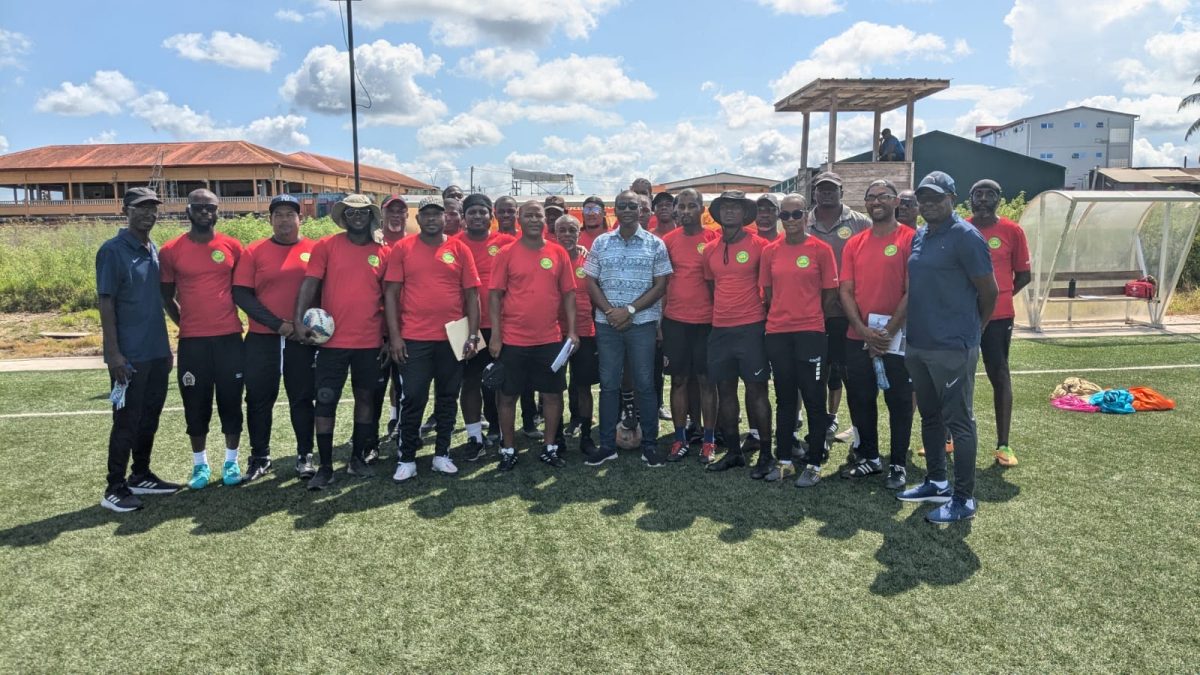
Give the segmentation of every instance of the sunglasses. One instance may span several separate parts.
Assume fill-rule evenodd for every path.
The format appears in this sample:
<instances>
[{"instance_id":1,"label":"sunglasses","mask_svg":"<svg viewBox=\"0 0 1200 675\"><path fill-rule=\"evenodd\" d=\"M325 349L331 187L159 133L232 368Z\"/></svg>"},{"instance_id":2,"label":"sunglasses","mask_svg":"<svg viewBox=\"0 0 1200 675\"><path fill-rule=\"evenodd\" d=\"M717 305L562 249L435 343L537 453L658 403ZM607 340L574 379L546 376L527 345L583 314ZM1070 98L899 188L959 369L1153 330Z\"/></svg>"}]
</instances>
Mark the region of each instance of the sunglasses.
<instances>
[{"instance_id":1,"label":"sunglasses","mask_svg":"<svg viewBox=\"0 0 1200 675\"><path fill-rule=\"evenodd\" d=\"M899 199L899 204L906 207L913 207L917 205L916 199L910 198Z\"/></svg>"},{"instance_id":2,"label":"sunglasses","mask_svg":"<svg viewBox=\"0 0 1200 675\"><path fill-rule=\"evenodd\" d=\"M582 212L586 214L597 214L602 212L602 207L595 205L588 205L583 207Z\"/></svg>"},{"instance_id":3,"label":"sunglasses","mask_svg":"<svg viewBox=\"0 0 1200 675\"><path fill-rule=\"evenodd\" d=\"M890 203L896 200L896 196L888 193L882 193L884 194L868 195L863 199L867 203L871 203L875 202L882 203Z\"/></svg>"},{"instance_id":4,"label":"sunglasses","mask_svg":"<svg viewBox=\"0 0 1200 675\"><path fill-rule=\"evenodd\" d=\"M636 210L640 209L640 203L636 201L619 201L614 204L615 210Z\"/></svg>"},{"instance_id":5,"label":"sunglasses","mask_svg":"<svg viewBox=\"0 0 1200 675\"><path fill-rule=\"evenodd\" d=\"M371 212L371 208L348 208L344 210L344 215L348 217L363 216L368 216Z\"/></svg>"},{"instance_id":6,"label":"sunglasses","mask_svg":"<svg viewBox=\"0 0 1200 675\"><path fill-rule=\"evenodd\" d=\"M218 211L218 206L211 204L189 204L188 208L193 212L201 212L214 213Z\"/></svg>"},{"instance_id":7,"label":"sunglasses","mask_svg":"<svg viewBox=\"0 0 1200 675\"><path fill-rule=\"evenodd\" d=\"M807 212L801 209L797 209L792 211L781 211L779 214L779 218L784 221L787 221L793 219L802 220L807 216Z\"/></svg>"}]
</instances>

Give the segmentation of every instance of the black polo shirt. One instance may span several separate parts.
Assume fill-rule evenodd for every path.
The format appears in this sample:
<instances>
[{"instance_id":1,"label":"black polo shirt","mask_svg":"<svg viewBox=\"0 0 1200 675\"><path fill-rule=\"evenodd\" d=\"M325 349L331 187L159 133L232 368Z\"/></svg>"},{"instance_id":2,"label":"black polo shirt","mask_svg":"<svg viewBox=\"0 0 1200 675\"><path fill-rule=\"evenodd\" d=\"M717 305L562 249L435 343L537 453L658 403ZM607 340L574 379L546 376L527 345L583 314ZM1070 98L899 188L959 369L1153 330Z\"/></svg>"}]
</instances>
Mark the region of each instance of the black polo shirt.
<instances>
[{"instance_id":1,"label":"black polo shirt","mask_svg":"<svg viewBox=\"0 0 1200 675\"><path fill-rule=\"evenodd\" d=\"M170 353L161 294L158 250L152 241L145 246L126 228L121 228L116 235L101 246L96 257L96 283L98 296L112 296L115 300L117 340L120 351L127 360L134 363L167 357Z\"/></svg>"}]
</instances>

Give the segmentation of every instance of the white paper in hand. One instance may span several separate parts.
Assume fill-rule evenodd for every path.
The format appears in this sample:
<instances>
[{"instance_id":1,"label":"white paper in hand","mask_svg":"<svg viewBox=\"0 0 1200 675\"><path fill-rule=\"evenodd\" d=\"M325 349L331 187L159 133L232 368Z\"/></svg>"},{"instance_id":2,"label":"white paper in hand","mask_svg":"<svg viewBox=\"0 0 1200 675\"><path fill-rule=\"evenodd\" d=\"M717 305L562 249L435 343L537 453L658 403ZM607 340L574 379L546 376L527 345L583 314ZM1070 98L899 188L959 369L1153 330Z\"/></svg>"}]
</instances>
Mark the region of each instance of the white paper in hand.
<instances>
[{"instance_id":1,"label":"white paper in hand","mask_svg":"<svg viewBox=\"0 0 1200 675\"><path fill-rule=\"evenodd\" d=\"M572 344L570 340L566 338L559 353L551 365L551 370L555 372L559 371L567 362L572 352Z\"/></svg>"},{"instance_id":2,"label":"white paper in hand","mask_svg":"<svg viewBox=\"0 0 1200 675\"><path fill-rule=\"evenodd\" d=\"M468 321L465 316L457 320L445 324L445 328L449 344L458 361L463 361L463 348L468 337ZM478 330L476 334L479 338L476 346L483 345L481 348L487 348L482 341L482 334Z\"/></svg>"},{"instance_id":3,"label":"white paper in hand","mask_svg":"<svg viewBox=\"0 0 1200 675\"><path fill-rule=\"evenodd\" d=\"M905 332L902 327L897 333L893 335L887 353L903 356L905 354L906 344ZM885 315L870 313L868 316L867 324L869 328L881 330L886 328L887 324L891 320L891 315Z\"/></svg>"}]
</instances>

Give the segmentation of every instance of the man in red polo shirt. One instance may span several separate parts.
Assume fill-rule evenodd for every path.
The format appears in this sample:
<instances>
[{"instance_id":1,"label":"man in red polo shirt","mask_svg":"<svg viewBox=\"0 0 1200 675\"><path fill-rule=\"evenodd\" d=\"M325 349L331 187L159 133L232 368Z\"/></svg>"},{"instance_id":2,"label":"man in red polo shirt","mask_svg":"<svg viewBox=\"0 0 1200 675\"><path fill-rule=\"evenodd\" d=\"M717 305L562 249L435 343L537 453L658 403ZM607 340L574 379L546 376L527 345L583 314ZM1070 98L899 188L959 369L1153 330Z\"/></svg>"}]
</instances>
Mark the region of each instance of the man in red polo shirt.
<instances>
[{"instance_id":1,"label":"man in red polo shirt","mask_svg":"<svg viewBox=\"0 0 1200 675\"><path fill-rule=\"evenodd\" d=\"M579 338L579 348L570 356L569 409L572 424L579 430L580 436L579 450L586 457L596 450L596 445L592 438L594 403L591 387L599 383L599 359L592 305L587 292L587 277L584 269L589 251L578 244L581 227L579 221L570 215L563 215L555 224L557 242L568 252L576 285L576 332ZM566 434L560 420L558 437L559 455L563 455ZM565 332L567 324L565 314L560 311L559 322Z\"/></svg>"},{"instance_id":2,"label":"man in red polo shirt","mask_svg":"<svg viewBox=\"0 0 1200 675\"><path fill-rule=\"evenodd\" d=\"M1009 443L1012 412L1012 391L1008 360L1013 324L1015 315L1013 299L1031 280L1030 254L1025 233L1017 223L996 214L1002 194L1001 186L995 180L983 179L971 187L970 202L973 215L969 220L980 232L987 243L990 252L999 293L994 312L982 333L980 349L986 372L993 389L997 437L996 462L1005 467L1017 466L1018 461Z\"/></svg>"},{"instance_id":3,"label":"man in red polo shirt","mask_svg":"<svg viewBox=\"0 0 1200 675\"><path fill-rule=\"evenodd\" d=\"M552 242L557 243L556 232L554 226L558 219L566 214L566 203L562 196L555 195L550 195L545 198L543 205L546 226L543 233L546 240Z\"/></svg>"},{"instance_id":4,"label":"man in red polo shirt","mask_svg":"<svg viewBox=\"0 0 1200 675\"><path fill-rule=\"evenodd\" d=\"M207 189L190 192L186 213L191 225L188 232L164 244L160 252L161 291L166 312L179 328L177 375L193 457L193 473L188 486L197 490L206 487L212 478L206 448L214 391L226 447L221 480L227 485L237 485L242 478L238 462L238 450L243 421L241 403L244 361L241 324L233 298L233 272L244 248L237 239L214 230L218 215L218 197Z\"/></svg>"},{"instance_id":5,"label":"man in red polo shirt","mask_svg":"<svg viewBox=\"0 0 1200 675\"><path fill-rule=\"evenodd\" d=\"M497 224L497 231L515 237L520 236L517 227L517 215L518 205L516 200L510 196L507 195L496 198L494 205L495 216Z\"/></svg>"},{"instance_id":6,"label":"man in red polo shirt","mask_svg":"<svg viewBox=\"0 0 1200 675\"><path fill-rule=\"evenodd\" d=\"M887 353L891 339L903 329L907 310L907 263L912 244L913 230L900 225L894 217L898 191L890 181L876 180L867 189L865 201L872 226L849 239L842 254L839 295L850 325L846 335L847 401L859 441L856 460L842 471L843 478L861 478L882 472L879 445L877 399L879 389L872 359L881 358L889 386L883 393L889 413L891 464L885 484L888 489L903 489L905 485L907 454L913 419L912 386L902 355ZM872 328L867 325L870 314L889 316L885 328Z\"/></svg>"},{"instance_id":7,"label":"man in red polo shirt","mask_svg":"<svg viewBox=\"0 0 1200 675\"><path fill-rule=\"evenodd\" d=\"M495 390L482 384L483 370L493 361L487 347L492 335L490 313L485 305L493 264L502 249L516 240L510 235L490 231L492 202L483 194L471 194L464 200L466 228L460 239L472 253L480 282L480 331L484 339L475 356L464 363L461 399L462 414L468 439L462 457L473 462L482 458L485 451L491 444L484 430L481 418L486 420L489 434L498 434L500 429Z\"/></svg>"},{"instance_id":8,"label":"man in red polo shirt","mask_svg":"<svg viewBox=\"0 0 1200 675\"><path fill-rule=\"evenodd\" d=\"M669 279L663 307L662 336L662 349L666 359L665 372L671 377L670 400L674 434L667 461L680 461L686 456L689 446L686 424L689 413L699 410L691 422L703 429L700 461L706 464L712 462L715 454L715 431L717 399L715 386L707 377L707 345L712 326L712 299L704 274L704 254L707 247L720 237L719 233L702 227L703 197L696 189L686 188L676 196L674 210L681 225L662 237L674 272Z\"/></svg>"},{"instance_id":9,"label":"man in red polo shirt","mask_svg":"<svg viewBox=\"0 0 1200 675\"><path fill-rule=\"evenodd\" d=\"M585 199L582 206L582 225L579 237L579 244L589 251L596 238L608 231L608 227L605 203L602 198L593 195Z\"/></svg>"},{"instance_id":10,"label":"man in red polo shirt","mask_svg":"<svg viewBox=\"0 0 1200 675\"><path fill-rule=\"evenodd\" d=\"M377 390L386 385L384 340L383 293L382 286L386 265L386 247L374 239L374 230L380 226L382 211L365 196L353 194L334 205L330 217L346 231L325 237L315 244L296 303L293 319L303 339L311 343L314 335L311 329L303 328L303 316L319 295L322 307L334 318L334 335L318 349L315 365L315 436L321 466L307 484L310 490L323 490L333 483L333 434L337 407L348 373L354 397L352 447L348 470L351 475L369 477L375 473L366 462L365 455L378 430L375 414Z\"/></svg>"},{"instance_id":11,"label":"man in red polo shirt","mask_svg":"<svg viewBox=\"0 0 1200 675\"><path fill-rule=\"evenodd\" d=\"M478 348L479 305L478 296L479 279L471 251L461 239L444 235L444 212L441 199L434 196L423 199L418 210L419 235L405 239L390 250L385 278L385 303L391 358L399 364L399 376L404 386L400 423L400 455L393 479L400 483L416 476L415 454L420 442L420 422L426 406L431 381L435 389L434 415L437 433L432 467L435 473L455 475L459 472L448 454L457 414L457 400L462 380L462 362L455 352L460 351L463 359L471 359ZM466 315L468 340L462 345L449 345L445 325Z\"/></svg>"},{"instance_id":12,"label":"man in red polo shirt","mask_svg":"<svg viewBox=\"0 0 1200 675\"><path fill-rule=\"evenodd\" d=\"M574 269L565 250L544 240L542 233L545 223L544 206L532 200L521 205L518 215L522 233L520 239L502 250L493 266L489 306L494 337L489 346L492 356L500 360L504 370L504 378L500 389L499 408L502 437L500 471L512 470L516 462L514 435L515 401L527 385L541 394L548 442L538 459L553 466L564 466L555 440L562 413L562 392L565 387L565 369L554 371L550 369L561 348L563 333L576 349L579 343L575 324L576 310ZM568 324L564 331L558 323L560 306Z\"/></svg>"},{"instance_id":13,"label":"man in red polo shirt","mask_svg":"<svg viewBox=\"0 0 1200 675\"><path fill-rule=\"evenodd\" d=\"M405 237L408 217L408 206L403 196L393 194L385 198L380 207L383 215L383 225L380 231L382 235L382 243L389 249ZM368 464L374 463L379 458L379 447L381 440L391 440L395 438L399 417L399 394L397 386L392 386L389 393L385 387L377 392L375 406L375 423L376 429L382 413L384 396L388 396L390 403L390 415L387 427L387 438L373 441L366 454ZM385 367L385 378L392 382L396 364L388 358Z\"/></svg>"},{"instance_id":14,"label":"man in red polo shirt","mask_svg":"<svg viewBox=\"0 0 1200 675\"><path fill-rule=\"evenodd\" d=\"M283 194L272 199L268 210L273 236L250 244L235 269L233 299L249 318L249 329L244 340L245 360L246 413L251 452L245 481L259 479L271 468L270 445L274 405L278 397L281 374L288 399L290 419L296 440L297 461L296 469L301 478L311 478L315 470L311 456L314 445L314 407L315 388L312 374L316 348L297 341L292 316L296 300L315 242L300 235L300 203L294 196Z\"/></svg>"}]
</instances>

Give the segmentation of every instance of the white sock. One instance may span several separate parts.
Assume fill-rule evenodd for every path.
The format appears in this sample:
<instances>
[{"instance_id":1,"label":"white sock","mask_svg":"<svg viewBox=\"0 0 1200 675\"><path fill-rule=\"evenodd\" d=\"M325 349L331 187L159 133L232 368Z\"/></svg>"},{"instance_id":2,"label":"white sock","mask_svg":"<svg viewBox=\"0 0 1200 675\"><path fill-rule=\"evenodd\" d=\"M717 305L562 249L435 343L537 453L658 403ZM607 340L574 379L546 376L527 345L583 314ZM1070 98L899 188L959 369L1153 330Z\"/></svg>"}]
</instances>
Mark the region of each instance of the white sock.
<instances>
[{"instance_id":1,"label":"white sock","mask_svg":"<svg viewBox=\"0 0 1200 675\"><path fill-rule=\"evenodd\" d=\"M939 489L943 489L947 488L949 484L948 480L936 481L931 480L930 483Z\"/></svg>"},{"instance_id":2,"label":"white sock","mask_svg":"<svg viewBox=\"0 0 1200 675\"><path fill-rule=\"evenodd\" d=\"M482 442L482 425L479 421L475 423L469 423L465 425L468 437L477 441L478 442Z\"/></svg>"},{"instance_id":3,"label":"white sock","mask_svg":"<svg viewBox=\"0 0 1200 675\"><path fill-rule=\"evenodd\" d=\"M398 415L399 411L397 406L391 406L390 413L390 420L398 420Z\"/></svg>"},{"instance_id":4,"label":"white sock","mask_svg":"<svg viewBox=\"0 0 1200 675\"><path fill-rule=\"evenodd\" d=\"M511 455L515 454L515 449L513 448L502 448L500 452L505 455Z\"/></svg>"},{"instance_id":5,"label":"white sock","mask_svg":"<svg viewBox=\"0 0 1200 675\"><path fill-rule=\"evenodd\" d=\"M793 462L790 460L785 460L781 459L777 461L779 464L791 466Z\"/></svg>"},{"instance_id":6,"label":"white sock","mask_svg":"<svg viewBox=\"0 0 1200 675\"><path fill-rule=\"evenodd\" d=\"M194 465L204 465L208 463L206 450L201 450L201 451L193 453L193 461Z\"/></svg>"},{"instance_id":7,"label":"white sock","mask_svg":"<svg viewBox=\"0 0 1200 675\"><path fill-rule=\"evenodd\" d=\"M555 444L549 444L546 446L546 450L552 452L556 452L558 448L559 447Z\"/></svg>"},{"instance_id":8,"label":"white sock","mask_svg":"<svg viewBox=\"0 0 1200 675\"><path fill-rule=\"evenodd\" d=\"M761 440L757 429L752 428L748 430L749 435L756 439L757 439Z\"/></svg>"},{"instance_id":9,"label":"white sock","mask_svg":"<svg viewBox=\"0 0 1200 675\"><path fill-rule=\"evenodd\" d=\"M239 449L231 449L227 448L225 451L225 462L237 462L239 455Z\"/></svg>"}]
</instances>

